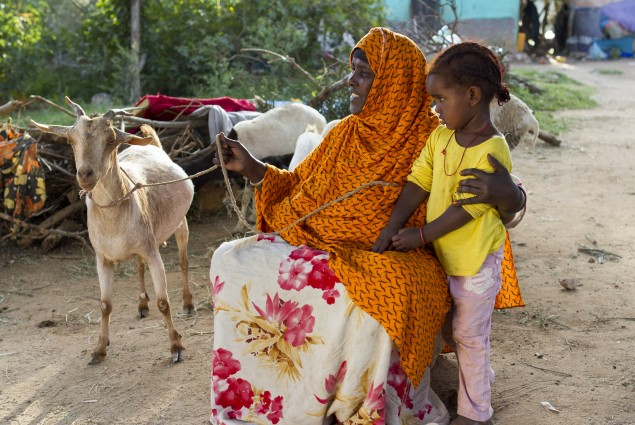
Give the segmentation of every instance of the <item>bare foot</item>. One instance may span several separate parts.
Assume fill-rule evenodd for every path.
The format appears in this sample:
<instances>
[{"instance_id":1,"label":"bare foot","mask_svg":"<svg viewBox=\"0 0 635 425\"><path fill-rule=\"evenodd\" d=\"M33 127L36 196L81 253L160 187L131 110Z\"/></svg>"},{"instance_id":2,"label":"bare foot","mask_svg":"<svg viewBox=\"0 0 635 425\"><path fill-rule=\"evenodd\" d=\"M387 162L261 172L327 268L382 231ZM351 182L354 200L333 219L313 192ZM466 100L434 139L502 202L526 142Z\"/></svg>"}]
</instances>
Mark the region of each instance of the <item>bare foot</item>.
<instances>
[{"instance_id":1,"label":"bare foot","mask_svg":"<svg viewBox=\"0 0 635 425\"><path fill-rule=\"evenodd\" d=\"M482 422L473 420L459 415L452 421L451 421L449 425L484 425L488 423L489 422Z\"/></svg>"}]
</instances>

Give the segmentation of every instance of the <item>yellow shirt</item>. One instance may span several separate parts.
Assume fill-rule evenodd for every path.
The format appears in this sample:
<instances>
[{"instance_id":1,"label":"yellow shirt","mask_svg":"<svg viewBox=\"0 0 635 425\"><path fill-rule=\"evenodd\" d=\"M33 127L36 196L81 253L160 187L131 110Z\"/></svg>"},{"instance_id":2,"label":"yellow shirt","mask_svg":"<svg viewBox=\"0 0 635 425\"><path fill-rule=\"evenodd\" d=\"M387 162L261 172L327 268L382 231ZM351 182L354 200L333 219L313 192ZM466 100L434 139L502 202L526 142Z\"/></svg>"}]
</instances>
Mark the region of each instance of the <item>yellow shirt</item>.
<instances>
[{"instance_id":1,"label":"yellow shirt","mask_svg":"<svg viewBox=\"0 0 635 425\"><path fill-rule=\"evenodd\" d=\"M427 222L433 221L445 212L454 200L474 196L456 192L459 182L468 177L460 176L460 171L467 168L475 168L490 172L494 171L487 159L487 153L491 154L497 159L511 172L512 166L510 150L504 138L496 136L478 145L465 149L457 143L453 131L442 125L433 131L420 155L414 162L408 181L415 183L430 194L427 204ZM471 276L478 273L487 255L498 250L505 241L505 229L495 206L487 204L464 205L463 208L474 218L469 223L433 241L436 253L446 272L451 275L460 276ZM441 152L445 149L445 155Z\"/></svg>"}]
</instances>

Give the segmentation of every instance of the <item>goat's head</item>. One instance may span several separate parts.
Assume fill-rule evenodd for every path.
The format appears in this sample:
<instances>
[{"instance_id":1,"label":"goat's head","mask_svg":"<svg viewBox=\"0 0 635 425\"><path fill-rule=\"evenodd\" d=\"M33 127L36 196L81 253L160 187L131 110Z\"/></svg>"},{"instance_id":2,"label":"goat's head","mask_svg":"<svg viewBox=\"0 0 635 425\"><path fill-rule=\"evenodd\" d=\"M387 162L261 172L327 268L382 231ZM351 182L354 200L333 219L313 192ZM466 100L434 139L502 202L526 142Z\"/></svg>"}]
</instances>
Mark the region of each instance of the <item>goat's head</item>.
<instances>
[{"instance_id":1,"label":"goat's head","mask_svg":"<svg viewBox=\"0 0 635 425\"><path fill-rule=\"evenodd\" d=\"M105 115L89 118L80 106L74 103L66 96L66 101L76 114L76 122L71 126L45 125L30 121L33 125L43 132L50 133L66 138L73 148L76 168L76 177L80 187L86 191L92 190L97 184L99 180L116 162L117 148L121 143L145 145L152 141L152 137L141 137L130 134L113 127L110 119L116 115L120 115L119 111L108 111Z\"/></svg>"}]
</instances>

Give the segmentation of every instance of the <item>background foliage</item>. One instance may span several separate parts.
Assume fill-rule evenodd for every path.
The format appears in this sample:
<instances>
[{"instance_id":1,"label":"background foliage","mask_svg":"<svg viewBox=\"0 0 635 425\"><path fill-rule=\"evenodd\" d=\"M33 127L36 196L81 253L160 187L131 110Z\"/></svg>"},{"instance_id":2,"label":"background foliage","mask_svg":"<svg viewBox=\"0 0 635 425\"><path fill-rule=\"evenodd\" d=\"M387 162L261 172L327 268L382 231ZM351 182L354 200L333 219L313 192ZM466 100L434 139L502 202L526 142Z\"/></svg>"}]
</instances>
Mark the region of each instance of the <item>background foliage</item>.
<instances>
[{"instance_id":1,"label":"background foliage","mask_svg":"<svg viewBox=\"0 0 635 425\"><path fill-rule=\"evenodd\" d=\"M293 98L305 99L317 94L318 87L339 80L348 70L347 58L351 45L343 40L346 33L350 40L357 40L373 26L382 24L383 8L378 0L320 1L284 0L154 0L142 2L142 33L141 54L144 65L141 72L142 93L189 97L215 97L224 96L289 100ZM130 70L135 62L130 46L130 0L22 0L7 2L0 1L0 103L36 94L58 101L66 95L80 102L88 102L95 93L105 92L116 102L127 102ZM317 79L316 85L290 65L272 56L240 52L244 48L259 48L290 56Z\"/></svg>"},{"instance_id":2,"label":"background foliage","mask_svg":"<svg viewBox=\"0 0 635 425\"><path fill-rule=\"evenodd\" d=\"M141 93L203 98L226 96L252 99L258 96L271 103L275 100L307 100L317 95L320 89L337 81L348 72L348 54L352 45L374 25L393 26L385 20L381 0L193 0L142 0L141 60L144 65L141 72ZM89 102L96 93L106 93L111 99L109 106L131 106L138 99L130 99L131 74L138 61L130 46L130 0L0 0L0 105L12 99L24 100L30 95L40 95L63 105L65 94L89 110L103 111L107 106ZM566 81L558 73L525 72L514 69L508 75L515 74L532 81L543 90L536 94L510 80L512 91L533 109L543 130L557 134L565 130L568 123L551 115L554 110L590 106L590 92L573 81ZM340 89L320 107L328 121L348 114L348 92ZM258 48L292 58L315 78L313 82L291 64L272 54L245 52L244 48ZM496 50L503 59L506 52Z\"/></svg>"}]
</instances>

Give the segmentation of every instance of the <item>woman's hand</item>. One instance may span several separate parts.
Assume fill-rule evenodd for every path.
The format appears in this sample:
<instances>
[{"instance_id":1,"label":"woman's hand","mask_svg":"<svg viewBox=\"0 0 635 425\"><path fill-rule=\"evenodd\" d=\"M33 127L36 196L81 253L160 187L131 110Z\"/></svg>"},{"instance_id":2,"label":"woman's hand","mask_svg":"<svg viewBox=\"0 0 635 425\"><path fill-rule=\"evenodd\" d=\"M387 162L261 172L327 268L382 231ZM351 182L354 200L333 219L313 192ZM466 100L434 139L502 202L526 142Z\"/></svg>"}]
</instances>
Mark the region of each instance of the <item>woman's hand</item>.
<instances>
[{"instance_id":1,"label":"woman's hand","mask_svg":"<svg viewBox=\"0 0 635 425\"><path fill-rule=\"evenodd\" d=\"M387 225L380 233L377 239L371 250L372 252L379 253L392 249L392 239L394 235L398 233L398 229L394 229Z\"/></svg>"},{"instance_id":2,"label":"woman's hand","mask_svg":"<svg viewBox=\"0 0 635 425\"><path fill-rule=\"evenodd\" d=\"M466 169L461 171L461 175L474 177L469 179L463 179L459 184L458 192L474 194L474 197L457 200L458 205L476 204L483 203L497 206L499 210L511 212L518 212L523 206L524 198L510 174L504 166L493 156L488 154L488 160L495 170L491 173L476 169Z\"/></svg>"},{"instance_id":3,"label":"woman's hand","mask_svg":"<svg viewBox=\"0 0 635 425\"><path fill-rule=\"evenodd\" d=\"M514 217L516 212L520 211L524 206L526 201L524 192L518 187L505 167L495 158L488 153L488 160L495 170L491 173L476 169L466 169L461 171L461 175L474 177L462 180L459 184L458 192L475 194L475 196L468 198L457 200L456 205L461 206L462 205L484 203L496 206L501 216L503 223L508 224Z\"/></svg>"},{"instance_id":4,"label":"woman's hand","mask_svg":"<svg viewBox=\"0 0 635 425\"><path fill-rule=\"evenodd\" d=\"M227 170L237 172L247 178L253 183L260 182L263 178L266 171L266 165L251 155L244 145L238 141L227 138L223 132L219 134L222 158ZM213 163L220 166L219 152L214 153Z\"/></svg>"},{"instance_id":5,"label":"woman's hand","mask_svg":"<svg viewBox=\"0 0 635 425\"><path fill-rule=\"evenodd\" d=\"M412 250L422 246L422 242L419 228L402 228L392 239L392 244L395 250L404 252Z\"/></svg>"}]
</instances>

